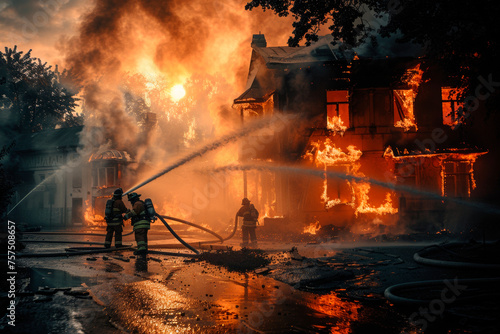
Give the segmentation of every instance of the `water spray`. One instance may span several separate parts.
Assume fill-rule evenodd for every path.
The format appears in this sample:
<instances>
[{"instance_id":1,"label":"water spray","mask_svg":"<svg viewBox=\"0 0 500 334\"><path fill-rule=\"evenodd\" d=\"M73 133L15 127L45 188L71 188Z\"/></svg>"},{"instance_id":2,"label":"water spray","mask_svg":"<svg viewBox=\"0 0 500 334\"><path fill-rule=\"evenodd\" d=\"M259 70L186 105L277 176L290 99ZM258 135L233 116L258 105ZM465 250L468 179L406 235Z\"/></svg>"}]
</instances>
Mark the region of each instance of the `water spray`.
<instances>
[{"instance_id":1,"label":"water spray","mask_svg":"<svg viewBox=\"0 0 500 334\"><path fill-rule=\"evenodd\" d=\"M7 212L7 216L8 215L21 203L32 193L37 189L44 184L49 180L55 177L55 175L59 172L56 172L43 180L43 181L38 184L30 191L18 202L14 205L14 207Z\"/></svg>"},{"instance_id":2,"label":"water spray","mask_svg":"<svg viewBox=\"0 0 500 334\"><path fill-rule=\"evenodd\" d=\"M289 115L277 114L269 118L265 118L249 123L245 126L208 144L193 152L179 159L158 173L128 190L122 195L125 195L138 189L171 171L185 164L190 161L207 153L245 136L254 131L263 129L268 127L279 121L286 123L297 117L296 115Z\"/></svg>"},{"instance_id":3,"label":"water spray","mask_svg":"<svg viewBox=\"0 0 500 334\"><path fill-rule=\"evenodd\" d=\"M62 166L51 175L43 180L38 184L31 190L19 201L15 204L13 208L8 211L7 214L8 215L20 204L28 197L37 189L48 181L59 175L61 173L69 170L79 165L84 159L88 159L89 156L90 158L90 153L86 152L83 152L76 158L68 162L66 165Z\"/></svg>"},{"instance_id":4,"label":"water spray","mask_svg":"<svg viewBox=\"0 0 500 334\"><path fill-rule=\"evenodd\" d=\"M236 171L259 170L278 172L286 172L294 174L306 174L316 176L322 178L326 177L338 178L349 181L363 182L368 183L393 190L422 196L438 200L451 202L462 205L479 209L484 212L500 215L500 208L479 202L468 201L456 198L446 197L435 193L422 190L411 187L364 177L357 176L335 171L328 171L304 167L294 166L281 166L270 164L254 164L252 165L231 165L215 168L212 172Z\"/></svg>"}]
</instances>

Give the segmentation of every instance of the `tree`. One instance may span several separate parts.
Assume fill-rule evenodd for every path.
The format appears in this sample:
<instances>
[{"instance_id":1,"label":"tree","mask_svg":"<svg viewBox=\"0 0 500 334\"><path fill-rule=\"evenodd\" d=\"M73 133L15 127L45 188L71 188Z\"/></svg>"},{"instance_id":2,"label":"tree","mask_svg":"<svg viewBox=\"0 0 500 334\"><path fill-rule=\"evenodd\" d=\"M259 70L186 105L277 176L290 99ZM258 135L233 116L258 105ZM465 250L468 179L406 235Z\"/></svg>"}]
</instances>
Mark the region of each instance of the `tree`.
<instances>
[{"instance_id":1,"label":"tree","mask_svg":"<svg viewBox=\"0 0 500 334\"><path fill-rule=\"evenodd\" d=\"M31 50L24 54L15 47L13 49L5 48L5 52L0 52L0 111L2 118L8 120L3 125L9 126L18 132L31 132L55 128L57 126L74 126L82 124L82 116L73 114L78 100L75 96L78 92L70 89L62 83L70 79L67 71L60 73L57 69L54 71L39 59L31 57Z\"/></svg>"},{"instance_id":2,"label":"tree","mask_svg":"<svg viewBox=\"0 0 500 334\"><path fill-rule=\"evenodd\" d=\"M288 42L289 46L297 46L304 38L307 44L317 40L319 28L328 25L334 40L342 42L349 46L357 46L370 40L375 44L378 37L398 36L397 42L411 42L425 47L426 57L441 62L444 71L447 76L456 78L458 86L464 89L461 98L474 97L481 84L483 95L496 89L496 93L487 99L489 103L498 106L498 91L500 86L499 41L500 27L496 21L500 14L500 2L492 0L333 0L252 0L245 7L248 11L260 6L263 10L271 10L280 16L293 15L295 22L293 22L294 31ZM380 27L374 29L374 20ZM484 81L491 83L486 87ZM476 102L472 98L468 102Z\"/></svg>"},{"instance_id":3,"label":"tree","mask_svg":"<svg viewBox=\"0 0 500 334\"><path fill-rule=\"evenodd\" d=\"M12 181L12 177L10 177L4 167L2 161L11 149L13 145L7 146L3 146L0 152L0 203L2 203L0 210L0 217L3 217L3 214L6 213L7 207L14 192L13 187L14 189L14 182Z\"/></svg>"}]
</instances>

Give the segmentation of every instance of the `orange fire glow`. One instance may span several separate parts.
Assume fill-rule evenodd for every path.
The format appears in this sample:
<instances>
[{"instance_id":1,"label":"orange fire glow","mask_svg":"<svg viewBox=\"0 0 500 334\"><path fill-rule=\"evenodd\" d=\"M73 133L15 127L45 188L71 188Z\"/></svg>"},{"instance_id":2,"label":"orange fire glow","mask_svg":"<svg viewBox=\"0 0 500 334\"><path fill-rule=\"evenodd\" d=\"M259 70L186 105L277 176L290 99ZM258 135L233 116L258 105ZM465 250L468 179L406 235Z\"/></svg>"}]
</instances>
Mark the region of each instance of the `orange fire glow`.
<instances>
[{"instance_id":1,"label":"orange fire glow","mask_svg":"<svg viewBox=\"0 0 500 334\"><path fill-rule=\"evenodd\" d=\"M183 85L181 84L176 84L178 85L174 85L170 90L170 94L172 98L174 101L178 101L183 98L186 94L186 91Z\"/></svg>"},{"instance_id":2,"label":"orange fire glow","mask_svg":"<svg viewBox=\"0 0 500 334\"><path fill-rule=\"evenodd\" d=\"M357 321L359 317L358 312L361 306L357 303L343 300L331 292L330 294L320 295L314 301L307 304L307 306L314 310L323 314L328 317L337 319L335 328L330 328L330 333L344 334L351 333L351 322Z\"/></svg>"},{"instance_id":3,"label":"orange fire glow","mask_svg":"<svg viewBox=\"0 0 500 334\"><path fill-rule=\"evenodd\" d=\"M355 212L356 217L360 213L374 213L380 215L390 214L394 214L398 212L398 209L393 207L391 193L386 193L385 202L378 207L374 207L369 204L369 198L368 193L370 189L370 185L366 183L356 183L354 187L357 188L356 196L358 200L358 205Z\"/></svg>"},{"instance_id":4,"label":"orange fire glow","mask_svg":"<svg viewBox=\"0 0 500 334\"><path fill-rule=\"evenodd\" d=\"M413 68L407 70L402 79L402 83L407 85L411 89L394 90L395 106L402 114L400 120L396 121L394 126L403 128L405 132L414 128L415 132L418 129L414 113L414 106L413 104L418 93L419 87L422 81L423 72L420 68L420 63Z\"/></svg>"},{"instance_id":5,"label":"orange fire glow","mask_svg":"<svg viewBox=\"0 0 500 334\"><path fill-rule=\"evenodd\" d=\"M347 129L347 126L345 126L343 121L341 120L340 116L335 116L329 117L328 115L327 120L327 128L335 133L340 133L338 134L343 135Z\"/></svg>"},{"instance_id":6,"label":"orange fire glow","mask_svg":"<svg viewBox=\"0 0 500 334\"><path fill-rule=\"evenodd\" d=\"M334 143L327 137L324 142L315 142L310 145L314 148L305 154L305 158L311 159L319 166L323 166L325 171L325 177L323 181L323 191L321 197L326 209L330 209L339 204L345 204L354 208L356 217L361 213L372 213L380 215L393 214L397 213L398 209L393 207L392 198L391 193L386 193L385 202L378 207L375 207L369 204L369 198L368 194L371 188L370 184L363 182L345 181L351 190L351 197L350 202L344 202L339 198L330 199L328 195L328 183L326 171L329 166L343 166L346 173L355 176L364 177L364 174L359 172L361 165L359 161L363 153L355 147L351 145L347 147L347 153L336 147Z\"/></svg>"},{"instance_id":7,"label":"orange fire glow","mask_svg":"<svg viewBox=\"0 0 500 334\"><path fill-rule=\"evenodd\" d=\"M86 200L85 203L86 209L84 213L84 219L88 227L105 227L106 225L105 221L103 216L95 214L91 205L89 200Z\"/></svg>"},{"instance_id":8,"label":"orange fire glow","mask_svg":"<svg viewBox=\"0 0 500 334\"><path fill-rule=\"evenodd\" d=\"M320 221L316 221L304 227L303 232L303 233L307 233L313 235L314 235L318 232L321 227L321 226L319 222Z\"/></svg>"}]
</instances>

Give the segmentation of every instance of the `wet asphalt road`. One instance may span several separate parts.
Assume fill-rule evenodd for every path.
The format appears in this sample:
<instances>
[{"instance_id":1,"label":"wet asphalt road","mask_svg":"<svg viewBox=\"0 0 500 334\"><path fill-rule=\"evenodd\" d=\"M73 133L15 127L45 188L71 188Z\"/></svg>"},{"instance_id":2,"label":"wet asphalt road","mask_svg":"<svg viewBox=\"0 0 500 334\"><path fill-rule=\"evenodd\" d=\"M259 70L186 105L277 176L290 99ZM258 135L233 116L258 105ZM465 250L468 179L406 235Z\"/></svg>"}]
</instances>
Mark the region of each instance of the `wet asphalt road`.
<instances>
[{"instance_id":1,"label":"wet asphalt road","mask_svg":"<svg viewBox=\"0 0 500 334\"><path fill-rule=\"evenodd\" d=\"M252 271L245 273L235 272L204 262L193 262L185 258L159 255L150 255L145 258L133 256L130 251L108 254L87 255L64 258L28 258L20 260L19 264L31 269L25 273L29 279L19 280L25 291L37 291L43 287L56 288L71 287L91 292L86 298L67 295L61 290L49 296L37 294L19 297L17 325L15 329L2 323L4 332L9 333L284 333L413 333L434 332L453 333L490 332L491 324L480 326L472 322L460 323L446 318L434 320L426 331L409 319L414 310L398 308L386 301L382 293L388 286L402 282L459 277L475 277L478 273L466 271L424 267L415 263L412 258L414 252L422 248L423 244L343 244L335 243L317 244L277 243L267 242L260 245L268 252L271 262L259 275ZM62 250L69 245L45 244L28 244L26 251L49 251ZM73 237L72 240L81 240L100 241L99 237ZM298 251L289 252L295 245ZM45 240L57 238L44 236ZM237 247L237 240L231 243Z\"/></svg>"}]
</instances>

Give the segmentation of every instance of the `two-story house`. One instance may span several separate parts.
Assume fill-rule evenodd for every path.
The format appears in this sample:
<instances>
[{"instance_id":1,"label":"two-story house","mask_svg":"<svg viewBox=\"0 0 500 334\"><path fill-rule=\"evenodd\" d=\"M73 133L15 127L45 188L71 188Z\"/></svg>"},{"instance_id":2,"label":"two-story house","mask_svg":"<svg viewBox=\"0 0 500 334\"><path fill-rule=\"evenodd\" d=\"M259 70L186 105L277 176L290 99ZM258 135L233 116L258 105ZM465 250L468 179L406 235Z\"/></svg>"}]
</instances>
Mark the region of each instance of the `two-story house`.
<instances>
[{"instance_id":1,"label":"two-story house","mask_svg":"<svg viewBox=\"0 0 500 334\"><path fill-rule=\"evenodd\" d=\"M311 46L293 47L268 47L264 35L253 35L252 52L246 89L234 102L234 106L245 120L275 113L298 114L302 116L300 124L294 124L253 157L240 156L240 161L263 160L334 171L409 187L445 197L469 198L476 187L473 168L476 159L487 152L461 140L459 121L461 109L452 80L443 76L437 63L419 57L379 58L362 57L351 50L343 49L342 44L332 45L331 36L324 37ZM439 229L442 224L447 203L439 198L376 186L368 182L358 182L325 176L321 179L311 176L274 172L249 171L244 174L246 196L252 197L254 202L264 208L268 216L284 216L298 221L327 223L353 227L358 221L394 225L402 221L411 223L412 227L421 230Z\"/></svg>"}]
</instances>

